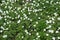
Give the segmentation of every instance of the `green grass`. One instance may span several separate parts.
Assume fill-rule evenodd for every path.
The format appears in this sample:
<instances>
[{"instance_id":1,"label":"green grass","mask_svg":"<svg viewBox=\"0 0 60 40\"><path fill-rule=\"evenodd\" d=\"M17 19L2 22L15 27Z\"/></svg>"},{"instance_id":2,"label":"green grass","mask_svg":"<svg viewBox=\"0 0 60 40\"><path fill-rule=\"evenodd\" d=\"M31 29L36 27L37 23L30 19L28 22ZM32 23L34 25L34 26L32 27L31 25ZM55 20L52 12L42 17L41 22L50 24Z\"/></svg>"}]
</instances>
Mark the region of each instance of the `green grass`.
<instances>
[{"instance_id":1,"label":"green grass","mask_svg":"<svg viewBox=\"0 0 60 40\"><path fill-rule=\"evenodd\" d=\"M58 40L60 40L60 0L44 0L46 1L42 0L37 0L33 1L35 0L29 1L24 0L24 3L23 0L18 0L13 2L13 1L4 0L6 1L0 0L0 40L55 40L53 39Z\"/></svg>"}]
</instances>

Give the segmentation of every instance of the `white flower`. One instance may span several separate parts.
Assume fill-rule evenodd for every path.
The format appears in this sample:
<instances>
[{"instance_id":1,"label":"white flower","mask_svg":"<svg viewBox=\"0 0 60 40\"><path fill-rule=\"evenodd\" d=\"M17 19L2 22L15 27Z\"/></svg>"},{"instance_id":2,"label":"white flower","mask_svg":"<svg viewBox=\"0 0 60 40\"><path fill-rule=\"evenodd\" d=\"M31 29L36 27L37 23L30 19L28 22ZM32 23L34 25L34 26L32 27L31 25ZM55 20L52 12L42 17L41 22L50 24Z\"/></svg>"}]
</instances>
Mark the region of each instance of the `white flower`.
<instances>
[{"instance_id":1,"label":"white flower","mask_svg":"<svg viewBox=\"0 0 60 40\"><path fill-rule=\"evenodd\" d=\"M0 21L2 19L1 15L0 17Z\"/></svg>"},{"instance_id":2,"label":"white flower","mask_svg":"<svg viewBox=\"0 0 60 40\"><path fill-rule=\"evenodd\" d=\"M38 39L40 36L41 35L38 35Z\"/></svg>"},{"instance_id":3,"label":"white flower","mask_svg":"<svg viewBox=\"0 0 60 40\"><path fill-rule=\"evenodd\" d=\"M9 14L9 13L6 9L6 13Z\"/></svg>"},{"instance_id":4,"label":"white flower","mask_svg":"<svg viewBox=\"0 0 60 40\"><path fill-rule=\"evenodd\" d=\"M24 28L24 26L21 27Z\"/></svg>"},{"instance_id":5,"label":"white flower","mask_svg":"<svg viewBox=\"0 0 60 40\"><path fill-rule=\"evenodd\" d=\"M36 34L37 35L39 35L38 31Z\"/></svg>"},{"instance_id":6,"label":"white flower","mask_svg":"<svg viewBox=\"0 0 60 40\"><path fill-rule=\"evenodd\" d=\"M52 20L46 20L47 25L48 23L52 23Z\"/></svg>"},{"instance_id":7,"label":"white flower","mask_svg":"<svg viewBox=\"0 0 60 40\"><path fill-rule=\"evenodd\" d=\"M48 30L49 33L54 33L54 30Z\"/></svg>"},{"instance_id":8,"label":"white flower","mask_svg":"<svg viewBox=\"0 0 60 40\"><path fill-rule=\"evenodd\" d=\"M28 1L30 0L25 0Z\"/></svg>"},{"instance_id":9,"label":"white flower","mask_svg":"<svg viewBox=\"0 0 60 40\"><path fill-rule=\"evenodd\" d=\"M49 36L49 34L46 34L46 36Z\"/></svg>"},{"instance_id":10,"label":"white flower","mask_svg":"<svg viewBox=\"0 0 60 40\"><path fill-rule=\"evenodd\" d=\"M57 20L60 20L60 17L58 17Z\"/></svg>"},{"instance_id":11,"label":"white flower","mask_svg":"<svg viewBox=\"0 0 60 40\"><path fill-rule=\"evenodd\" d=\"M60 30L60 27L58 27L58 30Z\"/></svg>"},{"instance_id":12,"label":"white flower","mask_svg":"<svg viewBox=\"0 0 60 40\"><path fill-rule=\"evenodd\" d=\"M26 20L28 18L26 14L23 14Z\"/></svg>"},{"instance_id":13,"label":"white flower","mask_svg":"<svg viewBox=\"0 0 60 40\"><path fill-rule=\"evenodd\" d=\"M59 2L56 2L57 5Z\"/></svg>"},{"instance_id":14,"label":"white flower","mask_svg":"<svg viewBox=\"0 0 60 40\"><path fill-rule=\"evenodd\" d=\"M50 24L47 28L47 29L52 27Z\"/></svg>"},{"instance_id":15,"label":"white flower","mask_svg":"<svg viewBox=\"0 0 60 40\"><path fill-rule=\"evenodd\" d=\"M37 18L40 19L40 17Z\"/></svg>"},{"instance_id":16,"label":"white flower","mask_svg":"<svg viewBox=\"0 0 60 40\"><path fill-rule=\"evenodd\" d=\"M3 25L6 25L6 23L3 23Z\"/></svg>"},{"instance_id":17,"label":"white flower","mask_svg":"<svg viewBox=\"0 0 60 40\"><path fill-rule=\"evenodd\" d=\"M9 22L6 23L9 24Z\"/></svg>"},{"instance_id":18,"label":"white flower","mask_svg":"<svg viewBox=\"0 0 60 40\"><path fill-rule=\"evenodd\" d=\"M4 27L2 25L1 28L2 29L4 30Z\"/></svg>"},{"instance_id":19,"label":"white flower","mask_svg":"<svg viewBox=\"0 0 60 40\"><path fill-rule=\"evenodd\" d=\"M53 1L54 0L50 1L50 4L54 3L53 2Z\"/></svg>"},{"instance_id":20,"label":"white flower","mask_svg":"<svg viewBox=\"0 0 60 40\"><path fill-rule=\"evenodd\" d=\"M56 13L53 14L56 16L58 16L58 14Z\"/></svg>"},{"instance_id":21,"label":"white flower","mask_svg":"<svg viewBox=\"0 0 60 40\"><path fill-rule=\"evenodd\" d=\"M56 33L59 33L59 31L56 31Z\"/></svg>"},{"instance_id":22,"label":"white flower","mask_svg":"<svg viewBox=\"0 0 60 40\"><path fill-rule=\"evenodd\" d=\"M39 9L39 11L42 11L42 9Z\"/></svg>"},{"instance_id":23,"label":"white flower","mask_svg":"<svg viewBox=\"0 0 60 40\"><path fill-rule=\"evenodd\" d=\"M37 8L39 6L39 2L36 6Z\"/></svg>"},{"instance_id":24,"label":"white flower","mask_svg":"<svg viewBox=\"0 0 60 40\"><path fill-rule=\"evenodd\" d=\"M46 3L49 3L49 1L46 1Z\"/></svg>"},{"instance_id":25,"label":"white flower","mask_svg":"<svg viewBox=\"0 0 60 40\"><path fill-rule=\"evenodd\" d=\"M29 20L32 21L32 19Z\"/></svg>"},{"instance_id":26,"label":"white flower","mask_svg":"<svg viewBox=\"0 0 60 40\"><path fill-rule=\"evenodd\" d=\"M35 27L36 27L36 25L32 25Z\"/></svg>"},{"instance_id":27,"label":"white flower","mask_svg":"<svg viewBox=\"0 0 60 40\"><path fill-rule=\"evenodd\" d=\"M37 1L32 1L35 2Z\"/></svg>"},{"instance_id":28,"label":"white flower","mask_svg":"<svg viewBox=\"0 0 60 40\"><path fill-rule=\"evenodd\" d=\"M4 29L7 30L8 30L8 28Z\"/></svg>"},{"instance_id":29,"label":"white flower","mask_svg":"<svg viewBox=\"0 0 60 40\"><path fill-rule=\"evenodd\" d=\"M52 19L53 20L55 20L53 16Z\"/></svg>"},{"instance_id":30,"label":"white flower","mask_svg":"<svg viewBox=\"0 0 60 40\"><path fill-rule=\"evenodd\" d=\"M57 38L60 39L60 37Z\"/></svg>"},{"instance_id":31,"label":"white flower","mask_svg":"<svg viewBox=\"0 0 60 40\"><path fill-rule=\"evenodd\" d=\"M0 30L0 33L4 32L2 31L4 30Z\"/></svg>"},{"instance_id":32,"label":"white flower","mask_svg":"<svg viewBox=\"0 0 60 40\"><path fill-rule=\"evenodd\" d=\"M37 12L39 10L35 9L34 8L33 12Z\"/></svg>"},{"instance_id":33,"label":"white flower","mask_svg":"<svg viewBox=\"0 0 60 40\"><path fill-rule=\"evenodd\" d=\"M6 38L7 36L8 35L3 35L3 38Z\"/></svg>"},{"instance_id":34,"label":"white flower","mask_svg":"<svg viewBox=\"0 0 60 40\"><path fill-rule=\"evenodd\" d=\"M24 38L24 36L21 37Z\"/></svg>"},{"instance_id":35,"label":"white flower","mask_svg":"<svg viewBox=\"0 0 60 40\"><path fill-rule=\"evenodd\" d=\"M17 23L20 23L20 20L18 20Z\"/></svg>"},{"instance_id":36,"label":"white flower","mask_svg":"<svg viewBox=\"0 0 60 40\"><path fill-rule=\"evenodd\" d=\"M17 10L19 11L21 8L22 7L18 7Z\"/></svg>"},{"instance_id":37,"label":"white flower","mask_svg":"<svg viewBox=\"0 0 60 40\"><path fill-rule=\"evenodd\" d=\"M30 15L32 13L29 12L28 14Z\"/></svg>"},{"instance_id":38,"label":"white flower","mask_svg":"<svg viewBox=\"0 0 60 40\"><path fill-rule=\"evenodd\" d=\"M46 31L46 29L42 30L45 31Z\"/></svg>"},{"instance_id":39,"label":"white flower","mask_svg":"<svg viewBox=\"0 0 60 40\"><path fill-rule=\"evenodd\" d=\"M31 35L31 33L28 34Z\"/></svg>"},{"instance_id":40,"label":"white flower","mask_svg":"<svg viewBox=\"0 0 60 40\"><path fill-rule=\"evenodd\" d=\"M35 23L38 24L38 22Z\"/></svg>"},{"instance_id":41,"label":"white flower","mask_svg":"<svg viewBox=\"0 0 60 40\"><path fill-rule=\"evenodd\" d=\"M55 37L52 37L53 40L55 40Z\"/></svg>"},{"instance_id":42,"label":"white flower","mask_svg":"<svg viewBox=\"0 0 60 40\"><path fill-rule=\"evenodd\" d=\"M28 34L28 32L29 31L25 30L26 34Z\"/></svg>"},{"instance_id":43,"label":"white flower","mask_svg":"<svg viewBox=\"0 0 60 40\"><path fill-rule=\"evenodd\" d=\"M20 16L21 15L18 15L18 19Z\"/></svg>"}]
</instances>

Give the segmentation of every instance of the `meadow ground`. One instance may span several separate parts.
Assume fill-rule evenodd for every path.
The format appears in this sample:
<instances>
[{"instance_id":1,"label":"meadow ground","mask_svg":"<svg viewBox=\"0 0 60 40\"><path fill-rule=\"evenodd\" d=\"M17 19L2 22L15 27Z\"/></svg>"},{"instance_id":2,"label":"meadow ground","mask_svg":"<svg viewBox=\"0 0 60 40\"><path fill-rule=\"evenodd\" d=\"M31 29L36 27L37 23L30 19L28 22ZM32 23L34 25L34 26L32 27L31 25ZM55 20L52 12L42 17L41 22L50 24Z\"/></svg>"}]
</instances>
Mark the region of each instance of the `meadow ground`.
<instances>
[{"instance_id":1,"label":"meadow ground","mask_svg":"<svg viewBox=\"0 0 60 40\"><path fill-rule=\"evenodd\" d=\"M60 0L0 0L0 40L60 40Z\"/></svg>"}]
</instances>

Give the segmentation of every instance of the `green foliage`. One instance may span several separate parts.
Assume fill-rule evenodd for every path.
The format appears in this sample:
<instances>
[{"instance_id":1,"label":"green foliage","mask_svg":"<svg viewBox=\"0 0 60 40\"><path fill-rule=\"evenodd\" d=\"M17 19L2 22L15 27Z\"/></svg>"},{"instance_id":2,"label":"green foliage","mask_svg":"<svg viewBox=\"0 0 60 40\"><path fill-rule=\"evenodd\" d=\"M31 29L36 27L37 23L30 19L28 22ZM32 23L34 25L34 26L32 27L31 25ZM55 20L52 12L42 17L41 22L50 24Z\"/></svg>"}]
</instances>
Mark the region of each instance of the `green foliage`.
<instances>
[{"instance_id":1,"label":"green foliage","mask_svg":"<svg viewBox=\"0 0 60 40\"><path fill-rule=\"evenodd\" d=\"M15 0L17 1L13 0L15 1L11 0L12 1L6 0L0 0L0 40L54 40L51 38L55 37L56 40L60 40L60 39L57 38L60 37L60 18L59 20L60 16L60 0L44 0L46 1L42 0L30 0L32 1L28 0L29 1L25 0ZM51 30L53 31L48 31ZM58 31L57 33L55 32Z\"/></svg>"}]
</instances>

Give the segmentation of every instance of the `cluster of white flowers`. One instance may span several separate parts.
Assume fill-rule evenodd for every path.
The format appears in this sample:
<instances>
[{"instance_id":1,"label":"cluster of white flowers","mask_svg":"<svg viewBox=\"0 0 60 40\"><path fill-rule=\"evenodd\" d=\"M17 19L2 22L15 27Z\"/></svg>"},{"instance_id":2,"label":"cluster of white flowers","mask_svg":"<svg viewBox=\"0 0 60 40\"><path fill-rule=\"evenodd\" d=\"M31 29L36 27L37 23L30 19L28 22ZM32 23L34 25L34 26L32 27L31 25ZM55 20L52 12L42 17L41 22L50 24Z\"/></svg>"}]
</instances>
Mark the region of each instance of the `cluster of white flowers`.
<instances>
[{"instance_id":1,"label":"cluster of white flowers","mask_svg":"<svg viewBox=\"0 0 60 40\"><path fill-rule=\"evenodd\" d=\"M4 26L8 25L9 24L13 22L15 22L11 20L14 20L14 19L19 19L16 21L16 23L20 24L21 23L21 20L28 20L29 21L32 22L33 20L32 18L35 18L35 16L38 17L36 19L43 19L43 17L40 17L43 16L45 14L45 8L46 8L46 6L43 6L42 8L37 8L37 7L40 7L41 5L45 5L44 2L51 5L52 7L54 7L54 5L60 4L60 2L53 3L53 0L51 0L50 2L49 1L44 0L44 2L40 2L40 0L38 0L40 3L39 3L34 0L33 0L33 3L30 3L28 1L32 1L32 0L26 0L26 3L21 6L18 7L17 6L14 6L14 4L13 3L16 3L16 1L19 1L19 0L7 0L7 2L4 1L2 1L1 7L3 6L6 10L3 10L0 8L0 13L2 14L0 15L0 20L2 20L4 18L4 21L7 21L3 23L3 25L0 27L2 30L0 30L0 33L2 33L4 30L6 31L9 30L9 28L5 28L3 27ZM55 31L55 30L52 29L49 29L53 27L52 25L56 23L56 20L55 19L59 20L60 21L60 17L58 17L58 15L60 16L57 12L52 13L55 16L51 17L52 15L50 16L50 15L47 15L47 16L45 15L47 17L49 18L45 20L44 18L45 21L47 25L46 28L42 29L45 32L47 31L46 36L49 36L50 35L49 33L53 34L55 32L55 33L59 33L59 31L58 30L60 30L60 27L58 28L58 30ZM33 23L33 25L32 25L33 27L37 27L38 23L40 26L39 21L35 21L35 23ZM24 32L28 35L33 35L32 34L28 32L28 30L26 28ZM35 33L37 37L36 37L36 40L38 40L38 38L40 37L40 34L38 32ZM3 35L3 38L6 38L8 35ZM34 15L31 16L34 16L34 17L31 17L31 18L29 17L33 13ZM55 37L52 37L53 40L57 39ZM46 12L48 14L50 13L48 11ZM22 28L24 28L24 25L22 25ZM58 39L60 39L60 37L57 37ZM58 10L58 8L55 9ZM38 15L41 15L41 16L38 16ZM9 25L9 27L12 25ZM36 31L36 29L33 30ZM24 38L24 36L21 37ZM28 4L29 6L27 6ZM26 13L25 11L27 11ZM25 1L22 1L25 2ZM45 30L48 29L48 30ZM10 4L10 3L12 3ZM40 4L42 4L40 5ZM6 5L4 6L4 5ZM10 15L10 14L12 14ZM27 14L29 14L27 15ZM1 15L3 15L1 16ZM12 19L10 20L10 19ZM8 9L8 10L7 10ZM44 13L43 13L44 12ZM28 16L29 15L29 16ZM4 16L4 17L3 17ZM29 25L30 26L30 25ZM31 30L30 30L31 31ZM34 40L35 40L35 39Z\"/></svg>"}]
</instances>

